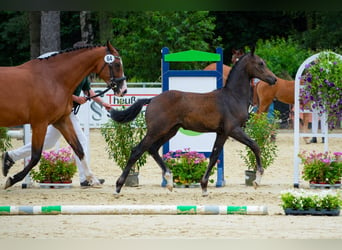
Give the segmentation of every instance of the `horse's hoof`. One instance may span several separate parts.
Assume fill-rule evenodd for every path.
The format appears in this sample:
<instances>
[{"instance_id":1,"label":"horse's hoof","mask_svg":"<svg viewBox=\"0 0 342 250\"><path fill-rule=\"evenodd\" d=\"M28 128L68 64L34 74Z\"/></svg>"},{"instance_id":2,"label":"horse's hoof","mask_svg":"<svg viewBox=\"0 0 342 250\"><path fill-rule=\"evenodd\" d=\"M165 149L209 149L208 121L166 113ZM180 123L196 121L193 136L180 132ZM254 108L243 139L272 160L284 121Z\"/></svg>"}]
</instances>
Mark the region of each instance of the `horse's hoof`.
<instances>
[{"instance_id":1,"label":"horse's hoof","mask_svg":"<svg viewBox=\"0 0 342 250\"><path fill-rule=\"evenodd\" d=\"M202 191L202 197L208 197L209 195L210 194L206 191Z\"/></svg>"},{"instance_id":2,"label":"horse's hoof","mask_svg":"<svg viewBox=\"0 0 342 250\"><path fill-rule=\"evenodd\" d=\"M14 180L10 177L9 177L6 182L5 184L5 188L3 189L7 189L7 188L12 186L13 185L12 180Z\"/></svg>"},{"instance_id":3,"label":"horse's hoof","mask_svg":"<svg viewBox=\"0 0 342 250\"><path fill-rule=\"evenodd\" d=\"M114 193L113 192L114 198L118 198L122 196L123 196L123 195L116 191Z\"/></svg>"},{"instance_id":4,"label":"horse's hoof","mask_svg":"<svg viewBox=\"0 0 342 250\"><path fill-rule=\"evenodd\" d=\"M254 181L253 180L253 185L254 189L257 189L259 186L258 182Z\"/></svg>"},{"instance_id":5,"label":"horse's hoof","mask_svg":"<svg viewBox=\"0 0 342 250\"><path fill-rule=\"evenodd\" d=\"M169 191L172 192L173 190L173 185L167 184L167 186L166 186Z\"/></svg>"}]
</instances>

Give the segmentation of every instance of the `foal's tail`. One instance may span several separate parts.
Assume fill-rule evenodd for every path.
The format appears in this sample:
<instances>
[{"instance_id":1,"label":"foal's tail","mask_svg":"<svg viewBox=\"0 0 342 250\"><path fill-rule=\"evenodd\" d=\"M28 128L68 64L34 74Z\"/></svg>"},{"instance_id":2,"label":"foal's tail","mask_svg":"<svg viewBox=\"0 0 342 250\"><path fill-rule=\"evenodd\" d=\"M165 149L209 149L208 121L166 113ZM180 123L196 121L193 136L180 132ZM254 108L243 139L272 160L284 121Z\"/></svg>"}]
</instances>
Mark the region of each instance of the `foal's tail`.
<instances>
[{"instance_id":1,"label":"foal's tail","mask_svg":"<svg viewBox=\"0 0 342 250\"><path fill-rule=\"evenodd\" d=\"M115 121L121 123L129 122L135 119L138 115L142 109L142 108L145 104L149 104L152 99L152 98L148 99L140 99L137 101L127 109L119 111L120 110L111 109L110 112L110 117Z\"/></svg>"}]
</instances>

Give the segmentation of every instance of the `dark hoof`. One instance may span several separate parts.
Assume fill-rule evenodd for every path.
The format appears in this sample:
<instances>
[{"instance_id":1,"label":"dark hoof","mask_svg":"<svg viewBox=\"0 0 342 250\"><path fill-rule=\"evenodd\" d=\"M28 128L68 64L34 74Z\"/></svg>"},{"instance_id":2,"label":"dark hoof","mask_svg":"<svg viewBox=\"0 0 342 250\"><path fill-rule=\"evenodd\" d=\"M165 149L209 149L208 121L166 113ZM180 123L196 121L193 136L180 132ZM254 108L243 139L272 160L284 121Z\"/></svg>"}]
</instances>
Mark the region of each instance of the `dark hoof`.
<instances>
[{"instance_id":1,"label":"dark hoof","mask_svg":"<svg viewBox=\"0 0 342 250\"><path fill-rule=\"evenodd\" d=\"M7 152L4 152L2 156L2 172L5 177L6 177L9 171L9 170L14 164L15 163L8 154Z\"/></svg>"},{"instance_id":2,"label":"dark hoof","mask_svg":"<svg viewBox=\"0 0 342 250\"><path fill-rule=\"evenodd\" d=\"M7 188L12 186L14 183L13 182L13 178L9 177L6 182L5 185L5 189L7 189Z\"/></svg>"}]
</instances>

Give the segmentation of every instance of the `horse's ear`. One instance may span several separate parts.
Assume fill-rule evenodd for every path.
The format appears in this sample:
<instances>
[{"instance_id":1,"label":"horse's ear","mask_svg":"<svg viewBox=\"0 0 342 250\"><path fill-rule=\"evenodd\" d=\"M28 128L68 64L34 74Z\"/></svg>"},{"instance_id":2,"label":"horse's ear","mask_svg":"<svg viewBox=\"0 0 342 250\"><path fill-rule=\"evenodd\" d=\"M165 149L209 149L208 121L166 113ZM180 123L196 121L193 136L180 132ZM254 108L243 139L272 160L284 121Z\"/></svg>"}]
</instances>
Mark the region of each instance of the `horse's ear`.
<instances>
[{"instance_id":1,"label":"horse's ear","mask_svg":"<svg viewBox=\"0 0 342 250\"><path fill-rule=\"evenodd\" d=\"M111 47L110 41L108 40L107 39L106 45L108 49Z\"/></svg>"},{"instance_id":2,"label":"horse's ear","mask_svg":"<svg viewBox=\"0 0 342 250\"><path fill-rule=\"evenodd\" d=\"M253 57L255 50L255 44L254 44L252 45L251 46L251 52L250 52Z\"/></svg>"}]
</instances>

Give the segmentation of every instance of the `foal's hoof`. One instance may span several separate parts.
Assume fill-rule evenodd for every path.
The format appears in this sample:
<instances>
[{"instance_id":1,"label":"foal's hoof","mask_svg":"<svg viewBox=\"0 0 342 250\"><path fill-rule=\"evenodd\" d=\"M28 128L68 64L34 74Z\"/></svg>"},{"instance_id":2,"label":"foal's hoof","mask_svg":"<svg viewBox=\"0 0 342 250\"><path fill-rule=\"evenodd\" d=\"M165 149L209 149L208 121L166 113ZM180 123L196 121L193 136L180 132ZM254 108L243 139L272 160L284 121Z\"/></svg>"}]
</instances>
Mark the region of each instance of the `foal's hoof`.
<instances>
[{"instance_id":1,"label":"foal's hoof","mask_svg":"<svg viewBox=\"0 0 342 250\"><path fill-rule=\"evenodd\" d=\"M5 188L3 189L7 189L7 188L12 186L14 183L11 182L13 182L13 178L11 177L9 177L6 182L5 184Z\"/></svg>"},{"instance_id":2,"label":"foal's hoof","mask_svg":"<svg viewBox=\"0 0 342 250\"><path fill-rule=\"evenodd\" d=\"M202 191L202 197L208 197L209 195L210 194L206 191Z\"/></svg>"},{"instance_id":3,"label":"foal's hoof","mask_svg":"<svg viewBox=\"0 0 342 250\"><path fill-rule=\"evenodd\" d=\"M253 180L253 185L254 189L257 189L259 186L258 182L254 181Z\"/></svg>"},{"instance_id":4,"label":"foal's hoof","mask_svg":"<svg viewBox=\"0 0 342 250\"><path fill-rule=\"evenodd\" d=\"M167 186L166 186L169 191L172 192L173 190L173 185L167 184Z\"/></svg>"}]
</instances>

